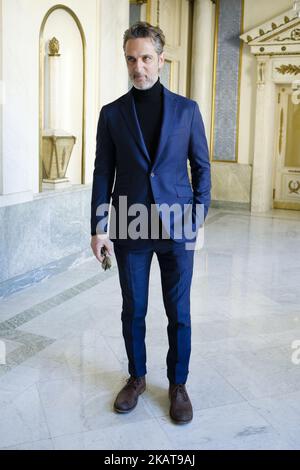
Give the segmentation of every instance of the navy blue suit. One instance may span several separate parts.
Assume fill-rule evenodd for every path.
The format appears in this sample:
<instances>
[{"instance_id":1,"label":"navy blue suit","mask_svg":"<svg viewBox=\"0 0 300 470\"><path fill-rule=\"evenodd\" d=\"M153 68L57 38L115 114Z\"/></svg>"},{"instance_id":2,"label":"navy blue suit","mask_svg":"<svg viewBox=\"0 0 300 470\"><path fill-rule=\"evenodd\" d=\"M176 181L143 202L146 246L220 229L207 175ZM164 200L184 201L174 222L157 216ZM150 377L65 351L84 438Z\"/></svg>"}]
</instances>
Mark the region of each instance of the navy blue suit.
<instances>
[{"instance_id":1,"label":"navy blue suit","mask_svg":"<svg viewBox=\"0 0 300 470\"><path fill-rule=\"evenodd\" d=\"M137 239L123 238L118 232L118 221L120 209L119 196L127 196L127 204L141 203L148 207L152 204L179 204L182 208L189 204L194 208L198 204L202 204L205 218L209 209L211 184L209 155L203 122L196 102L171 92L163 86L163 114L160 138L154 161L149 156L137 117L133 96L131 91L101 109L98 123L96 152L91 205L91 234L109 232L110 239L114 242L114 250L118 266L120 283L123 299L122 316L123 332L129 364L129 373L134 376L146 375L145 320L147 310L149 277L152 256L155 251L159 262L164 305L168 319L168 329L169 349L167 357L167 374L171 383L186 383L191 348L190 287L192 278L194 250L187 250L184 243L190 241L183 229L181 239L174 236L174 219L166 230L170 239ZM102 204L109 204L110 200L116 212L117 232L112 234L107 223L107 215L97 214L97 207ZM188 158L190 163L192 180L190 185L187 167ZM128 225L134 217L128 217Z\"/></svg>"}]
</instances>

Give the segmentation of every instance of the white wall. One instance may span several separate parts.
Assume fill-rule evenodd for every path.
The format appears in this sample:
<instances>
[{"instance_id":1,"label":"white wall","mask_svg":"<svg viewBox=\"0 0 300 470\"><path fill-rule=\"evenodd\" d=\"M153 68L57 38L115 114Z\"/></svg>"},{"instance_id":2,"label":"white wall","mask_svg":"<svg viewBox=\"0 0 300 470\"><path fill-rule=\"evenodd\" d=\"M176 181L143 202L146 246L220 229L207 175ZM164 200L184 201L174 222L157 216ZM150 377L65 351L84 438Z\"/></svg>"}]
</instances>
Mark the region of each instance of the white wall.
<instances>
[{"instance_id":1,"label":"white wall","mask_svg":"<svg viewBox=\"0 0 300 470\"><path fill-rule=\"evenodd\" d=\"M3 51L2 30L2 0L0 0L0 79L1 83L0 98L0 195L2 194L3 188L3 184L2 163L3 150L2 145L2 116L4 92L3 88L3 84L2 79L3 81L2 70L2 61ZM2 96L1 94L2 91Z\"/></svg>"},{"instance_id":2,"label":"white wall","mask_svg":"<svg viewBox=\"0 0 300 470\"><path fill-rule=\"evenodd\" d=\"M252 163L253 159L254 145L254 118L256 95L256 58L250 52L250 47L244 44L242 58L241 82L240 105L239 139L238 162L247 164ZM278 15L292 7L292 0L244 0L244 33L252 28Z\"/></svg>"},{"instance_id":3,"label":"white wall","mask_svg":"<svg viewBox=\"0 0 300 470\"><path fill-rule=\"evenodd\" d=\"M3 151L2 160L3 182L2 194L38 192L39 174L39 33L42 20L49 9L59 3L52 0L2 0L3 8L3 78L6 88L6 102L3 108ZM87 90L86 113L86 182L91 182L95 152L96 129L100 106L114 99L127 91L127 74L122 53L122 33L128 27L129 9L129 0L65 0L63 4L71 8L78 17L83 27L87 42L86 67L86 86Z\"/></svg>"},{"instance_id":4,"label":"white wall","mask_svg":"<svg viewBox=\"0 0 300 470\"><path fill-rule=\"evenodd\" d=\"M99 4L100 32L101 40L99 50L99 69L101 79L99 85L99 105L109 103L128 91L128 86L127 69L123 51L123 34L129 26L129 0L101 0Z\"/></svg>"},{"instance_id":5,"label":"white wall","mask_svg":"<svg viewBox=\"0 0 300 470\"><path fill-rule=\"evenodd\" d=\"M106 104L116 99L128 91L128 78L126 63L124 59L122 44L123 44L123 34L129 26L129 0L98 0L97 5L97 15L99 19L97 27L97 36L99 40L97 43L97 73L98 79L96 83L96 98L95 102L96 106L95 122L97 123L101 107ZM92 181L93 166L95 155L94 149L90 157L90 163L86 165L86 175L87 181ZM93 140L95 146L96 139L96 135L94 131Z\"/></svg>"}]
</instances>

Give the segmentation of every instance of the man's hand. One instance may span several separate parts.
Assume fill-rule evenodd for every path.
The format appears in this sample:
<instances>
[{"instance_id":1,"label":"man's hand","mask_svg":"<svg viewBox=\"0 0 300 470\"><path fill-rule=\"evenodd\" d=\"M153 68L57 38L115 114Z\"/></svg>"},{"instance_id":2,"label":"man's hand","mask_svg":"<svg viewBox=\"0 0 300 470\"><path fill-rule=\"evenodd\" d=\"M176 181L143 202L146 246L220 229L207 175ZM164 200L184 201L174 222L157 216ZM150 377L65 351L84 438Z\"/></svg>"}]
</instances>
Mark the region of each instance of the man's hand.
<instances>
[{"instance_id":1,"label":"man's hand","mask_svg":"<svg viewBox=\"0 0 300 470\"><path fill-rule=\"evenodd\" d=\"M107 234L96 234L91 237L91 247L94 255L101 264L104 259L104 255L101 255L101 249L103 246L106 248L109 255L112 256L113 252L113 244L109 238Z\"/></svg>"}]
</instances>

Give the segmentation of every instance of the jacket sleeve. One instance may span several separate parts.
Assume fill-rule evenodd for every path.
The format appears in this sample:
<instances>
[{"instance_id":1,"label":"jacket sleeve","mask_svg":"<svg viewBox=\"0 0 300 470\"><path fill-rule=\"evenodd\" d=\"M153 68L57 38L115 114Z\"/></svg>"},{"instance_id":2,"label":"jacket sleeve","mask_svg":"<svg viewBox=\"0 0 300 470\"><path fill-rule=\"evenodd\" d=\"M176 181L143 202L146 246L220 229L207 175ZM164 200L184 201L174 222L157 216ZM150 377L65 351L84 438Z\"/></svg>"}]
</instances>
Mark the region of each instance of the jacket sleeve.
<instances>
[{"instance_id":1,"label":"jacket sleeve","mask_svg":"<svg viewBox=\"0 0 300 470\"><path fill-rule=\"evenodd\" d=\"M91 203L91 235L95 235L97 233L107 233L107 224L108 208L106 215L97 215L97 210L101 204L105 204L109 207L111 193L114 180L115 170L115 147L108 126L105 105L101 110L98 122L96 141L96 153L94 166L92 192Z\"/></svg>"},{"instance_id":2,"label":"jacket sleeve","mask_svg":"<svg viewBox=\"0 0 300 470\"><path fill-rule=\"evenodd\" d=\"M191 169L192 185L194 196L194 204L204 204L204 221L207 214L211 199L210 190L211 192L211 178L209 154L205 130L201 114L197 103L195 101L195 104L191 126L191 130L189 146L189 158Z\"/></svg>"}]
</instances>

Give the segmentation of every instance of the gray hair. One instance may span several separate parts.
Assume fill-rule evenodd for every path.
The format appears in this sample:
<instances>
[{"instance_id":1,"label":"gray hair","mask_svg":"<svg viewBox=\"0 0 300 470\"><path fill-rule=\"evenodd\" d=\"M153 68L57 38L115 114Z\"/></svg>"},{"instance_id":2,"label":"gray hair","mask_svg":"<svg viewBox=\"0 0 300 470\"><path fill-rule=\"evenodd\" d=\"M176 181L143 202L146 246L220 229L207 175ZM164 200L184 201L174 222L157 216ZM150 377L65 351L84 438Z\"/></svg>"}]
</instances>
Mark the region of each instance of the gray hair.
<instances>
[{"instance_id":1,"label":"gray hair","mask_svg":"<svg viewBox=\"0 0 300 470\"><path fill-rule=\"evenodd\" d=\"M165 43L165 37L163 32L158 26L154 26L147 22L138 21L125 31L123 38L123 49L125 50L126 43L129 39L144 38L151 38L156 51L158 55L162 54Z\"/></svg>"}]
</instances>

